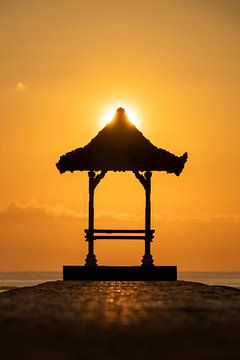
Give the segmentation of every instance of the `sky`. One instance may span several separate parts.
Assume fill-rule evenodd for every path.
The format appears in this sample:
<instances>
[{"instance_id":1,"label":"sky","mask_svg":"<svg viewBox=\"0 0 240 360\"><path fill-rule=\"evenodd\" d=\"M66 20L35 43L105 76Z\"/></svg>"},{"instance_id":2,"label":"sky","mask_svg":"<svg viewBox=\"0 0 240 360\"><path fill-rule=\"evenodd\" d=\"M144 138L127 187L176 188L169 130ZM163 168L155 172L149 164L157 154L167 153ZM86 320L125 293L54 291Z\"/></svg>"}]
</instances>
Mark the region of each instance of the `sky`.
<instances>
[{"instance_id":1,"label":"sky","mask_svg":"<svg viewBox=\"0 0 240 360\"><path fill-rule=\"evenodd\" d=\"M61 270L62 264L83 264L87 250L83 229L87 227L88 177L86 172L59 174L55 166L61 154L87 144L102 127L106 109L122 105L127 109L134 108L138 115L140 129L153 144L179 156L188 151L189 159L181 176L154 172L152 180L152 227L156 232L152 250L156 265L177 265L180 271L240 271L240 147L239 94L240 72L240 3L236 0L91 0L87 1L69 0L12 0L6 1L0 0L0 103L1 109L0 132L1 171L0 182L0 271ZM144 192L132 173L108 173L96 190L96 227L136 228L144 225ZM95 245L99 265L139 265L144 251L143 242L102 241Z\"/></svg>"}]
</instances>

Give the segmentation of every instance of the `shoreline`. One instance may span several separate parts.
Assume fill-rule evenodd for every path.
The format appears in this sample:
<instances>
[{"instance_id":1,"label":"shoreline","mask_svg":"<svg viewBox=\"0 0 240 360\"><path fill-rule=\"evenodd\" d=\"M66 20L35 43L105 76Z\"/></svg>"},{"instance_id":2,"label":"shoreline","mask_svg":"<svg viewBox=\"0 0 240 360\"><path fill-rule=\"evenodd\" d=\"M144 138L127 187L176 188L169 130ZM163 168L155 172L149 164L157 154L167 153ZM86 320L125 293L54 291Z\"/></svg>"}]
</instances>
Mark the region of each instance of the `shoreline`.
<instances>
[{"instance_id":1,"label":"shoreline","mask_svg":"<svg viewBox=\"0 0 240 360\"><path fill-rule=\"evenodd\" d=\"M49 281L62 280L63 277L63 273L59 271L33 271L35 272L27 271L29 272L23 271L19 272L9 271L0 272L0 286L17 287L21 287L35 285ZM234 271L224 272L220 271L216 272L200 271L192 272L194 271L178 271L178 280L182 280L189 281L198 282L210 285L221 285L233 287L240 288L240 272Z\"/></svg>"}]
</instances>

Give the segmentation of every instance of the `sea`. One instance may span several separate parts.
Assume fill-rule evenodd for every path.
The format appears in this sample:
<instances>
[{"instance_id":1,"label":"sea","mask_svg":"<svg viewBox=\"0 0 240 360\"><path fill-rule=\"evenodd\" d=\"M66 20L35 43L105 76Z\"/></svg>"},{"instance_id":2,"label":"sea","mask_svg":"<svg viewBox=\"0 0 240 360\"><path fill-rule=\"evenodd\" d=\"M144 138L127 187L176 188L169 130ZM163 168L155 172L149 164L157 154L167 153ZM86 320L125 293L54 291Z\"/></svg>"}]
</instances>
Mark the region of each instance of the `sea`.
<instances>
[{"instance_id":1,"label":"sea","mask_svg":"<svg viewBox=\"0 0 240 360\"><path fill-rule=\"evenodd\" d=\"M43 283L50 281L62 280L62 272L44 272L0 272L0 293L11 289L24 287L37 285ZM210 285L215 285L228 286L240 289L240 272L178 272L178 280L182 280L203 283Z\"/></svg>"}]
</instances>

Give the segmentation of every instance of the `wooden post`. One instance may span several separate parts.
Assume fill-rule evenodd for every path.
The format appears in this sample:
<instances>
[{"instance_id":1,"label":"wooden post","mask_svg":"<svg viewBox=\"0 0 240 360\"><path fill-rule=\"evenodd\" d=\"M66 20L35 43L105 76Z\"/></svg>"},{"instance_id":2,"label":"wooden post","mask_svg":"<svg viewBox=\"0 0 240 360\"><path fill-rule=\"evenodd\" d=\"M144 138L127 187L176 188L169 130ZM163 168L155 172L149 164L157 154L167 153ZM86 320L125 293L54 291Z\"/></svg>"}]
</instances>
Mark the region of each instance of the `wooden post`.
<instances>
[{"instance_id":1,"label":"wooden post","mask_svg":"<svg viewBox=\"0 0 240 360\"><path fill-rule=\"evenodd\" d=\"M95 185L94 187L95 172L92 170L88 172L89 180L89 204L88 225L88 253L86 259L85 265L88 266L97 266L97 262L96 257L94 253L94 237L93 239L94 231L94 195Z\"/></svg>"},{"instance_id":2,"label":"wooden post","mask_svg":"<svg viewBox=\"0 0 240 360\"><path fill-rule=\"evenodd\" d=\"M144 188L145 190L145 202L146 200L145 207L145 252L143 256L142 263L143 266L153 266L154 260L153 262L153 258L151 254L151 243L153 236L152 232L151 231L151 178L152 174L150 171L146 171L144 175L140 174L139 171L135 171L134 173L136 177L140 182Z\"/></svg>"},{"instance_id":3,"label":"wooden post","mask_svg":"<svg viewBox=\"0 0 240 360\"><path fill-rule=\"evenodd\" d=\"M95 171L91 170L88 172L89 180L89 204L88 225L88 233L87 237L88 243L88 253L85 262L85 266L97 266L97 261L96 257L94 253L94 192L96 187L104 176L105 176L106 172L107 171L101 171L100 174L96 175Z\"/></svg>"},{"instance_id":4,"label":"wooden post","mask_svg":"<svg viewBox=\"0 0 240 360\"><path fill-rule=\"evenodd\" d=\"M146 171L145 174L145 187L144 185L145 191L145 196L146 200L145 209L145 253L142 260L142 265L145 266L153 266L153 259L151 253L151 243L152 239L151 226L151 178L152 174L150 171Z\"/></svg>"}]
</instances>

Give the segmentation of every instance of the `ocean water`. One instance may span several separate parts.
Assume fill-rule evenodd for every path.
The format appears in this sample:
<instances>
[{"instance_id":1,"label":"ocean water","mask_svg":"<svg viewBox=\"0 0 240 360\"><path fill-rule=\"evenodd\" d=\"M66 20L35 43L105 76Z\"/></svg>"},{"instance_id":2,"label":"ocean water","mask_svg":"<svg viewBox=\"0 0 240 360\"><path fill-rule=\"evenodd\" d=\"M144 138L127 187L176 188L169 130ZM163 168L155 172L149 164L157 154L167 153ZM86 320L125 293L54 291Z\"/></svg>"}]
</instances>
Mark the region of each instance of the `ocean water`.
<instances>
[{"instance_id":1,"label":"ocean water","mask_svg":"<svg viewBox=\"0 0 240 360\"><path fill-rule=\"evenodd\" d=\"M32 286L49 281L62 280L62 272L0 272L0 292L15 288L28 286ZM178 280L182 280L198 282L203 283L210 285L219 285L235 287L240 289L240 272L178 272Z\"/></svg>"},{"instance_id":2,"label":"ocean water","mask_svg":"<svg viewBox=\"0 0 240 360\"><path fill-rule=\"evenodd\" d=\"M50 281L62 280L62 272L0 272L0 292L11 289L21 287L38 285L39 284Z\"/></svg>"},{"instance_id":3,"label":"ocean water","mask_svg":"<svg viewBox=\"0 0 240 360\"><path fill-rule=\"evenodd\" d=\"M203 283L210 285L215 285L228 286L238 288L240 289L240 272L178 272L178 280L182 280L198 282Z\"/></svg>"}]
</instances>

